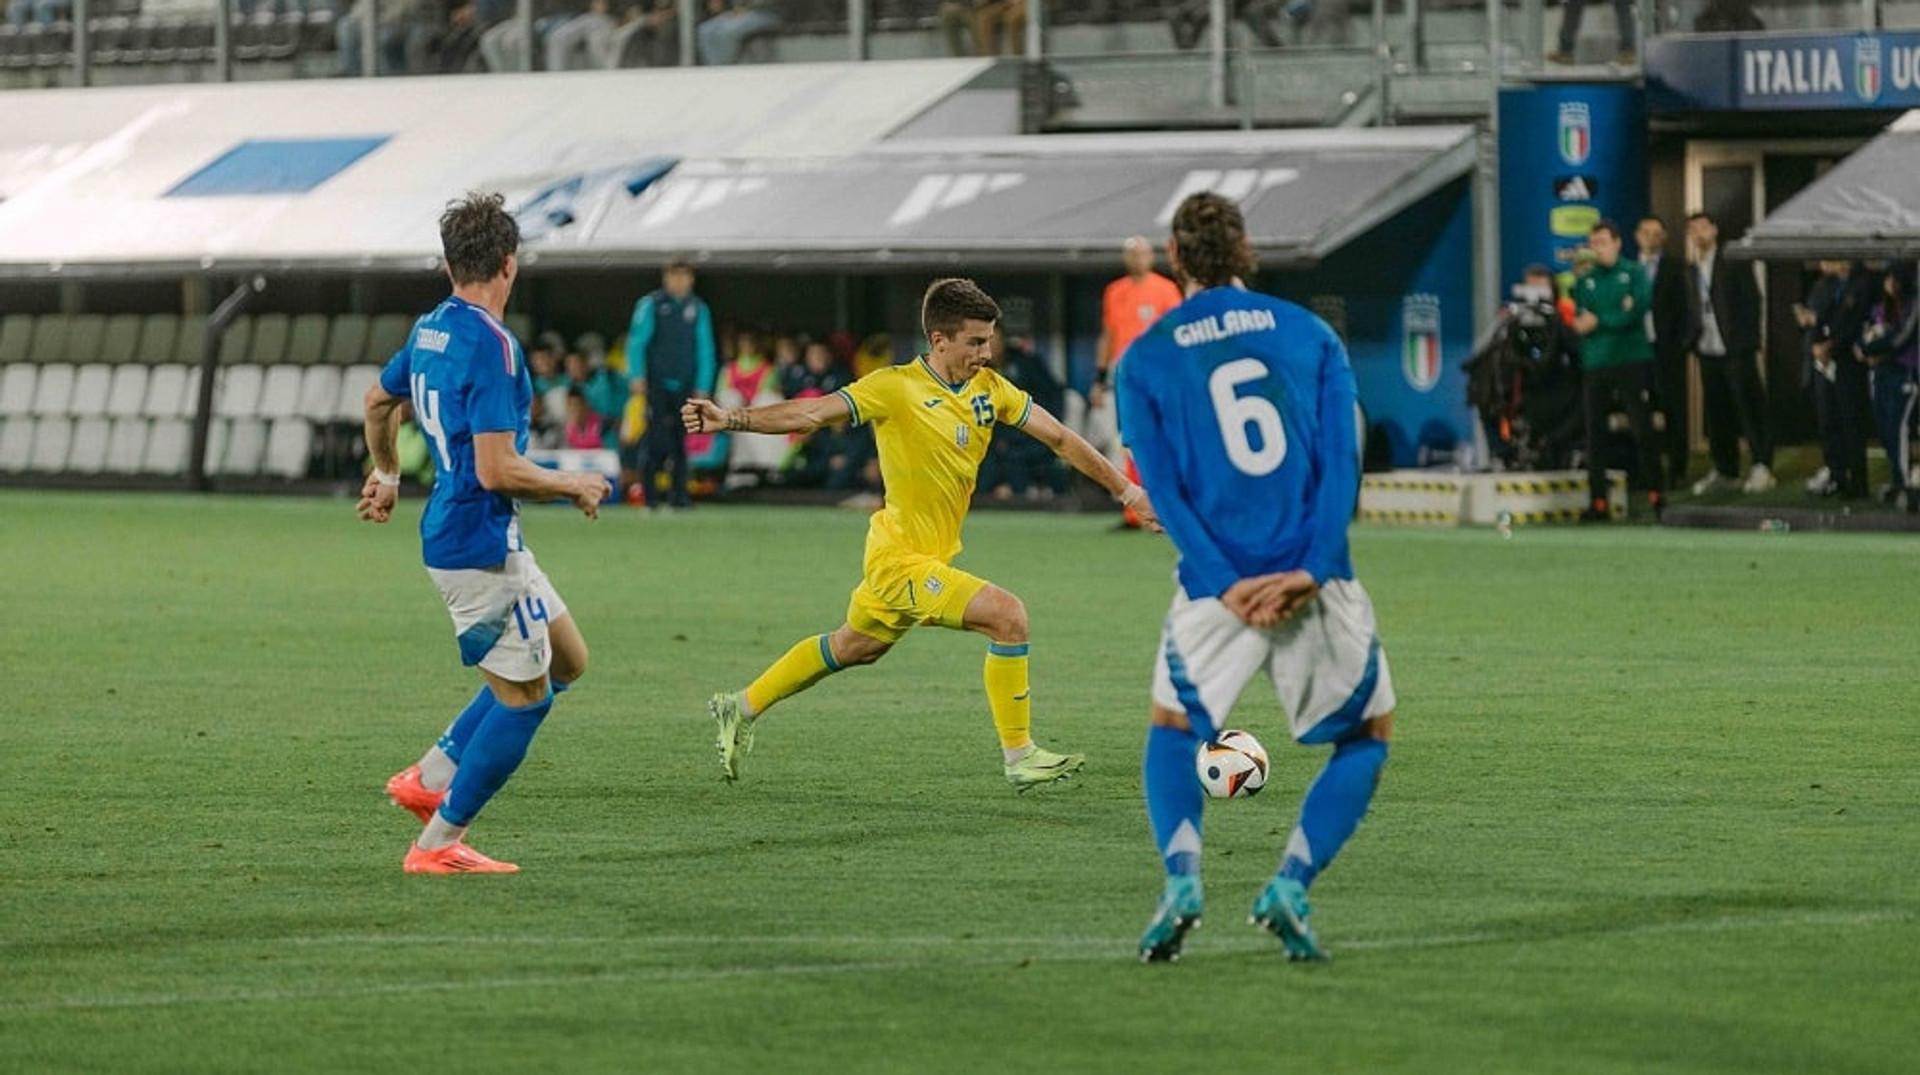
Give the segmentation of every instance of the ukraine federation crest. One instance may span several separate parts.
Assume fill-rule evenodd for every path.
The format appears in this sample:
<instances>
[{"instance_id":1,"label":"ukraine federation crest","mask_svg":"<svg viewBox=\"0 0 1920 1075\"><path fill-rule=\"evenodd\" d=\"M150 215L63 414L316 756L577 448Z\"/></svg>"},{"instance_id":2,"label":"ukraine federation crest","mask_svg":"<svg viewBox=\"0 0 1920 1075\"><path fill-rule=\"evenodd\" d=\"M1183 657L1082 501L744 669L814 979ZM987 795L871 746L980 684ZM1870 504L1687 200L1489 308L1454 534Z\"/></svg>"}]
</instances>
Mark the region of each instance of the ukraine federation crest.
<instances>
[{"instance_id":1,"label":"ukraine federation crest","mask_svg":"<svg viewBox=\"0 0 1920 1075\"><path fill-rule=\"evenodd\" d=\"M1573 166L1584 164L1591 157L1592 139L1590 108L1585 102L1561 102L1558 112L1558 145L1561 158L1566 165Z\"/></svg>"},{"instance_id":2,"label":"ukraine federation crest","mask_svg":"<svg viewBox=\"0 0 1920 1075\"><path fill-rule=\"evenodd\" d=\"M1876 101L1880 94L1882 86L1882 64L1881 41L1874 37L1860 37L1855 42L1853 77L1856 95L1861 101L1870 103Z\"/></svg>"},{"instance_id":3,"label":"ukraine federation crest","mask_svg":"<svg viewBox=\"0 0 1920 1075\"><path fill-rule=\"evenodd\" d=\"M1429 392L1436 386L1440 377L1442 363L1440 345L1440 304L1437 296L1429 294L1411 294L1403 299L1403 369L1406 380L1416 391Z\"/></svg>"}]
</instances>

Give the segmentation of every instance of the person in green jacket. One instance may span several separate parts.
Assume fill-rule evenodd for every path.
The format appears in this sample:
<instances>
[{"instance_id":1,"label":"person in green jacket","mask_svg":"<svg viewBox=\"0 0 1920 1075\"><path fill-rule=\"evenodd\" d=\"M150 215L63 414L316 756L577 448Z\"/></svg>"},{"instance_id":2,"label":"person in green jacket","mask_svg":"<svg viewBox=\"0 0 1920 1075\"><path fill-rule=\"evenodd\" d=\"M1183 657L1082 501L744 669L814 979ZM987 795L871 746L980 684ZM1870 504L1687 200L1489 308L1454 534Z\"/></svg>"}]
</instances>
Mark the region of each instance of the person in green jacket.
<instances>
[{"instance_id":1,"label":"person in green jacket","mask_svg":"<svg viewBox=\"0 0 1920 1075\"><path fill-rule=\"evenodd\" d=\"M1663 508L1662 477L1657 444L1652 428L1649 395L1653 366L1653 349L1645 327L1651 299L1650 283L1639 263L1621 258L1622 240L1618 226L1604 219L1592 227L1588 241L1597 261L1591 271L1575 280L1571 294L1577 311L1573 326L1581 335L1591 506L1585 516L1593 521L1609 518L1609 494L1605 462L1609 416L1617 405L1627 413L1635 446L1639 481L1644 483L1651 508L1657 513Z\"/></svg>"}]
</instances>

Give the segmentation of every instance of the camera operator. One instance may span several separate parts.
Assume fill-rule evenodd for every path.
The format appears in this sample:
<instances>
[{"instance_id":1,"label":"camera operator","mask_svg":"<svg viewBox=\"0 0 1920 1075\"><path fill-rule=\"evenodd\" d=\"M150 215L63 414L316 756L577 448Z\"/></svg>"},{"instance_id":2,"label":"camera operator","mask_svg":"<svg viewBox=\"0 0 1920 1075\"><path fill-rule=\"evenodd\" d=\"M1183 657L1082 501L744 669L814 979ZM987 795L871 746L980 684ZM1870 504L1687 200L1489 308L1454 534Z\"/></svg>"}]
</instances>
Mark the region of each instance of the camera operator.
<instances>
[{"instance_id":1,"label":"camera operator","mask_svg":"<svg viewBox=\"0 0 1920 1075\"><path fill-rule=\"evenodd\" d=\"M1553 276L1547 266L1529 265L1494 324L1467 365L1469 401L1481 417L1493 456L1509 467L1550 469L1565 465L1581 429L1579 356L1580 341L1560 312Z\"/></svg>"},{"instance_id":2,"label":"camera operator","mask_svg":"<svg viewBox=\"0 0 1920 1075\"><path fill-rule=\"evenodd\" d=\"M1583 337L1582 358L1591 507L1585 517L1595 521L1609 518L1605 446L1609 414L1616 403L1626 410L1632 431L1639 475L1655 513L1664 507L1663 476L1658 445L1653 434L1649 398L1654 357L1644 318L1650 306L1651 288L1641 264L1621 258L1622 238L1616 223L1602 219L1589 232L1589 245L1597 259L1593 271L1575 281L1573 295L1578 312L1573 326Z\"/></svg>"}]
</instances>

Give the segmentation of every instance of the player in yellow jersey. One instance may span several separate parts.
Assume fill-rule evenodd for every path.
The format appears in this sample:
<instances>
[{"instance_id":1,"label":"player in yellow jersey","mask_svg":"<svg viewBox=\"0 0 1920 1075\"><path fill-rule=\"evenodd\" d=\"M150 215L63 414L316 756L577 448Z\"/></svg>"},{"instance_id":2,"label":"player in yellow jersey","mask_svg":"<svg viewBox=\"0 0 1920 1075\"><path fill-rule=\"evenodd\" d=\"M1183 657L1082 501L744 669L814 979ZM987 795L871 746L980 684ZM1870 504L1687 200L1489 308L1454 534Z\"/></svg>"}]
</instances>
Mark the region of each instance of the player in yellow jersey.
<instances>
[{"instance_id":1,"label":"player in yellow jersey","mask_svg":"<svg viewBox=\"0 0 1920 1075\"><path fill-rule=\"evenodd\" d=\"M754 408L723 410L707 399L688 402L682 413L688 432L804 433L844 422L873 425L886 493L886 505L872 516L866 543L863 579L853 592L844 625L798 642L743 691L717 694L710 703L725 777L736 780L742 756L752 749L754 722L774 704L847 667L874 663L915 626L932 625L984 633L990 641L984 674L988 702L1001 743L1006 777L1018 791L1065 778L1082 766L1084 757L1040 750L1030 737L1029 630L1026 608L1013 594L952 566L977 475L998 424L1024 429L1158 528L1144 491L1085 441L987 366L999 306L970 279L941 279L931 284L923 299L922 322L931 350L911 363L878 370L833 395Z\"/></svg>"}]
</instances>

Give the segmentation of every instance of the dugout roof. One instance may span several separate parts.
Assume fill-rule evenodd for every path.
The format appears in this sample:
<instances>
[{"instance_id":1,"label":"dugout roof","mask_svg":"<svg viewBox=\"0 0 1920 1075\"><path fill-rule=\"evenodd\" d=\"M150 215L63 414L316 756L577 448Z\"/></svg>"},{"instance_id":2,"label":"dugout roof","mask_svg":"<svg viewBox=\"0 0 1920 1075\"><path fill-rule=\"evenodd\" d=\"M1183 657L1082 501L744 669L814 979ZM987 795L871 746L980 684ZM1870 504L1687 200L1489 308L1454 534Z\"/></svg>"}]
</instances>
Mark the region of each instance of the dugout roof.
<instances>
[{"instance_id":1,"label":"dugout roof","mask_svg":"<svg viewBox=\"0 0 1920 1075\"><path fill-rule=\"evenodd\" d=\"M1913 258L1920 255L1920 111L1909 113L1754 226L1747 237L1730 248L1733 255L1778 260L1830 258Z\"/></svg>"}]
</instances>

